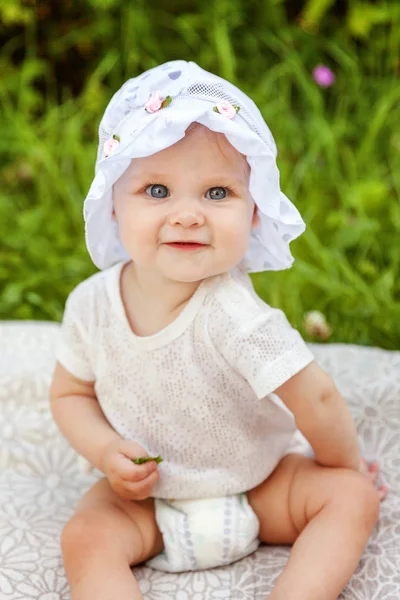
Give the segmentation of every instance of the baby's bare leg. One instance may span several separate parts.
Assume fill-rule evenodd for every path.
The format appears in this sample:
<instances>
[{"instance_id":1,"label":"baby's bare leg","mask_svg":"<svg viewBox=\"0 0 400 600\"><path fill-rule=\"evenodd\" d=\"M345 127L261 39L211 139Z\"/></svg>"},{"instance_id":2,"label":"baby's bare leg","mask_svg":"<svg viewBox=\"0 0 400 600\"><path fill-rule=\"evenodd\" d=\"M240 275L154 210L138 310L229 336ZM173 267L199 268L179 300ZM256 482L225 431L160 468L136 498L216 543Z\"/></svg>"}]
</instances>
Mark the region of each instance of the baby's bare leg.
<instances>
[{"instance_id":1,"label":"baby's bare leg","mask_svg":"<svg viewBox=\"0 0 400 600\"><path fill-rule=\"evenodd\" d=\"M121 499L114 493L106 479L102 479L91 488L78 504L75 514L66 525L61 536L61 542L64 565L71 590L71 600L138 600L143 598L138 584L129 566L136 565L159 553L163 548L162 538L155 521L153 500L149 499L139 502L130 501Z\"/></svg>"},{"instance_id":2,"label":"baby's bare leg","mask_svg":"<svg viewBox=\"0 0 400 600\"><path fill-rule=\"evenodd\" d=\"M260 539L269 544L294 544L287 563L268 600L335 600L352 576L379 516L379 494L365 475L346 469L333 469L317 465L313 459L291 454L284 458L270 477L258 487L248 493L249 501L260 521Z\"/></svg>"}]
</instances>

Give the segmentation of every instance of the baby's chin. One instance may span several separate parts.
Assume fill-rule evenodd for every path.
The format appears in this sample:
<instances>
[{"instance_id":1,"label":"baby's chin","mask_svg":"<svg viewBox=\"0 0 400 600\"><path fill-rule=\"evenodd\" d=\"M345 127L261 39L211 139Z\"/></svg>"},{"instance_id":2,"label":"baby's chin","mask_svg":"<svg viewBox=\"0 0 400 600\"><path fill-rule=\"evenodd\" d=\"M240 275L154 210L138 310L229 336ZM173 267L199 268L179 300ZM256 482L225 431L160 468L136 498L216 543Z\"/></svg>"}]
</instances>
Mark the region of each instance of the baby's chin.
<instances>
[{"instance_id":1,"label":"baby's chin","mask_svg":"<svg viewBox=\"0 0 400 600\"><path fill-rule=\"evenodd\" d=\"M204 252L193 254L180 254L178 250L174 256L167 256L165 252L159 255L157 262L157 268L162 276L172 281L184 283L192 283L199 282L208 278L226 273L233 269L239 263L245 253L238 251L229 253L206 249Z\"/></svg>"},{"instance_id":2,"label":"baby's chin","mask_svg":"<svg viewBox=\"0 0 400 600\"><path fill-rule=\"evenodd\" d=\"M176 283L183 283L181 284L190 283L194 283L198 282L199 283L204 280L211 277L221 273L212 272L208 271L204 271L203 273L189 274L191 273L172 273L164 274L165 278Z\"/></svg>"},{"instance_id":3,"label":"baby's chin","mask_svg":"<svg viewBox=\"0 0 400 600\"><path fill-rule=\"evenodd\" d=\"M206 279L214 276L219 275L225 272L230 269L216 268L217 267L212 268L188 269L170 269L164 270L163 275L166 278L177 283L191 283L200 282Z\"/></svg>"}]
</instances>

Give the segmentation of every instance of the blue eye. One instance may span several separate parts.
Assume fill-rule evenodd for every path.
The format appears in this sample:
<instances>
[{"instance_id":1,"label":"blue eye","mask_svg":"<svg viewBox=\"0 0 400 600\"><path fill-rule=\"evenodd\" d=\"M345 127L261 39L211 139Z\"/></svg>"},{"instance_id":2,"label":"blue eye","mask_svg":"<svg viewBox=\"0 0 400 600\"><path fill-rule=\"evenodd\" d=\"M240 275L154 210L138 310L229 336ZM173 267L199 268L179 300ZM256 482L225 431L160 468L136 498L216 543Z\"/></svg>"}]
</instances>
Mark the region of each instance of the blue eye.
<instances>
[{"instance_id":1,"label":"blue eye","mask_svg":"<svg viewBox=\"0 0 400 600\"><path fill-rule=\"evenodd\" d=\"M148 186L145 190L145 192L152 196L154 198L158 198L158 199L167 197L168 195L168 188L165 186L161 184L156 184Z\"/></svg>"},{"instance_id":2,"label":"blue eye","mask_svg":"<svg viewBox=\"0 0 400 600\"><path fill-rule=\"evenodd\" d=\"M212 187L207 191L206 196L208 199L219 201L217 200L222 200L227 197L228 193L227 189L223 187Z\"/></svg>"}]
</instances>

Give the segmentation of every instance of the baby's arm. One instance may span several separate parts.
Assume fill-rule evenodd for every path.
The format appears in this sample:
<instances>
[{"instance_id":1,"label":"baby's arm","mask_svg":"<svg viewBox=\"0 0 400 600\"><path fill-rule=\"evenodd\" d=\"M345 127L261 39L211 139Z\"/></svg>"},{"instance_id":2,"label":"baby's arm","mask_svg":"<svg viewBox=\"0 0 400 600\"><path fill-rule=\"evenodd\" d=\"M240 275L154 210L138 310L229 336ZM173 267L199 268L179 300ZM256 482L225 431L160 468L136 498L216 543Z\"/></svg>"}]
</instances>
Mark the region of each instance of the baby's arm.
<instances>
[{"instance_id":1,"label":"baby's arm","mask_svg":"<svg viewBox=\"0 0 400 600\"><path fill-rule=\"evenodd\" d=\"M74 376L58 362L53 377L50 393L51 410L58 427L71 445L93 465L105 474L112 489L119 497L131 500L143 500L151 495L152 489L159 479L159 473L157 467L159 460L143 461L147 454L143 447L133 440L124 440L111 426L104 415L95 395L94 383L79 379ZM133 464L137 458L142 458L139 464Z\"/></svg>"},{"instance_id":2,"label":"baby's arm","mask_svg":"<svg viewBox=\"0 0 400 600\"><path fill-rule=\"evenodd\" d=\"M297 426L309 442L314 450L316 462L324 466L349 468L355 470L360 470L361 460L357 437L356 427L346 403L332 380L327 373L314 362L313 362L282 385L275 392L294 415Z\"/></svg>"},{"instance_id":3,"label":"baby's arm","mask_svg":"<svg viewBox=\"0 0 400 600\"><path fill-rule=\"evenodd\" d=\"M117 432L108 423L97 400L94 388L94 382L89 382L76 378L59 363L57 362L50 389L50 403L53 416L59 428L74 449L98 469L103 471L102 459L105 449L112 441L121 439Z\"/></svg>"}]
</instances>

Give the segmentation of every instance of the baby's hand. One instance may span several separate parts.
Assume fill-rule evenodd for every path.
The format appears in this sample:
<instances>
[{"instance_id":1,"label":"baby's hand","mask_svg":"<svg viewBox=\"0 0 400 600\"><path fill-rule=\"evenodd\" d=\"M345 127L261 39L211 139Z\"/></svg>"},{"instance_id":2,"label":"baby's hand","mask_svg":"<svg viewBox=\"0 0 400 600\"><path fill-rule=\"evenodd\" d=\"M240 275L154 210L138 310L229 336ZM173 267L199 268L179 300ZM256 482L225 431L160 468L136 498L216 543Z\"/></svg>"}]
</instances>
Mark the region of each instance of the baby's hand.
<instances>
[{"instance_id":1,"label":"baby's hand","mask_svg":"<svg viewBox=\"0 0 400 600\"><path fill-rule=\"evenodd\" d=\"M137 443L133 441L121 440L113 440L106 448L103 455L102 460L103 471L107 477L110 484L115 493L120 497L124 499L135 500L143 500L151 496L152 489L159 478L158 466L156 461L154 460L138 465L133 463L132 460L141 457L147 456L146 451Z\"/></svg>"},{"instance_id":2,"label":"baby's hand","mask_svg":"<svg viewBox=\"0 0 400 600\"><path fill-rule=\"evenodd\" d=\"M365 474L374 486L375 486L377 478L379 473L380 467L378 462L374 461L368 465L368 464L364 458L362 458L360 463L360 467L359 469L361 473ZM386 496L388 491L388 487L384 485L380 485L377 489L381 502Z\"/></svg>"}]
</instances>

